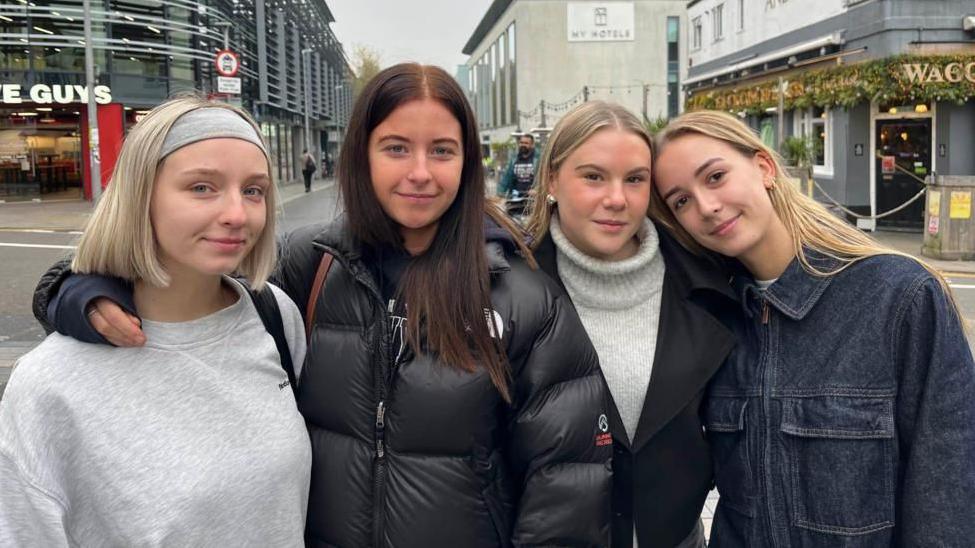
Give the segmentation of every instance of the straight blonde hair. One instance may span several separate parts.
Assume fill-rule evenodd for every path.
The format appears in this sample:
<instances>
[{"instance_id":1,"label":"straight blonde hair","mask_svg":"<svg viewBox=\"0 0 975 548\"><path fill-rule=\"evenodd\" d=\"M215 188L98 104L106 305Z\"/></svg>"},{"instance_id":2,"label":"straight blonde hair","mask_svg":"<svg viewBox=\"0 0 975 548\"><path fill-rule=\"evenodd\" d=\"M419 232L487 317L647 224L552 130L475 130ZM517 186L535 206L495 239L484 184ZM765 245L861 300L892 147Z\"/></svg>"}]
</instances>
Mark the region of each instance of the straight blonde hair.
<instances>
[{"instance_id":1,"label":"straight blonde hair","mask_svg":"<svg viewBox=\"0 0 975 548\"><path fill-rule=\"evenodd\" d=\"M532 238L532 245L535 250L548 232L553 210L557 205L548 203L546 199L548 184L568 157L579 147L596 133L608 127L632 133L645 141L653 158L654 152L653 140L641 122L628 110L619 104L603 101L589 101L572 109L557 122L539 160L538 170L534 184L535 197L529 213L528 230Z\"/></svg>"},{"instance_id":2,"label":"straight blonde hair","mask_svg":"<svg viewBox=\"0 0 975 548\"><path fill-rule=\"evenodd\" d=\"M771 161L775 172L771 187L768 192L774 210L788 231L795 254L804 269L814 276L829 276L834 275L860 260L879 255L897 255L917 262L936 279L958 315L962 317L947 282L941 274L931 266L911 255L886 247L868 235L835 216L819 203L800 192L795 182L785 175L780 156L763 142L754 131L736 117L724 112L703 110L686 113L671 121L658 135L655 143L660 154L669 143L688 135L700 135L724 142L749 158L762 153ZM704 250L680 224L659 193L659 186L653 185L650 204L651 215L673 233L684 247L698 254L704 254ZM820 270L810 263L806 254L807 248L839 261L840 265L832 271Z\"/></svg>"},{"instance_id":3,"label":"straight blonde hair","mask_svg":"<svg viewBox=\"0 0 975 548\"><path fill-rule=\"evenodd\" d=\"M143 281L157 287L167 287L171 279L160 262L154 233L150 218L150 203L161 158L162 145L173 125L183 115L201 108L223 108L238 114L253 127L257 135L261 135L258 126L245 111L227 104L207 100L194 96L185 96L170 100L152 109L126 136L112 178L86 226L71 267L74 272L115 276L130 281ZM271 179L265 197L267 212L265 227L252 250L241 262L234 274L248 279L255 290L262 290L276 263L275 216L277 197L271 166L268 160L268 174Z\"/></svg>"}]
</instances>

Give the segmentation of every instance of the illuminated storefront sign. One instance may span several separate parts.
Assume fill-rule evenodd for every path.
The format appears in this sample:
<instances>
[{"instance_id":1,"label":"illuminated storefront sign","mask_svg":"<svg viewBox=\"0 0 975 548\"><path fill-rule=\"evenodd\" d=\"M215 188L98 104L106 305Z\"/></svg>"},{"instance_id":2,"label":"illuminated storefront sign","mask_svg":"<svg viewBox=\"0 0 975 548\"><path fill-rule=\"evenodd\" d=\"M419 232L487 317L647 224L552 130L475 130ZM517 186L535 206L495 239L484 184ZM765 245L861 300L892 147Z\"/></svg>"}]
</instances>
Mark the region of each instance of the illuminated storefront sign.
<instances>
[{"instance_id":1,"label":"illuminated storefront sign","mask_svg":"<svg viewBox=\"0 0 975 548\"><path fill-rule=\"evenodd\" d=\"M80 85L55 85L37 84L30 87L25 95L21 85L17 84L1 84L0 89L0 104L20 104L26 102L41 104L65 104L78 103L87 104L89 100L89 94L86 86ZM111 89L107 86L99 85L94 87L94 99L97 104L108 104L112 102Z\"/></svg>"}]
</instances>

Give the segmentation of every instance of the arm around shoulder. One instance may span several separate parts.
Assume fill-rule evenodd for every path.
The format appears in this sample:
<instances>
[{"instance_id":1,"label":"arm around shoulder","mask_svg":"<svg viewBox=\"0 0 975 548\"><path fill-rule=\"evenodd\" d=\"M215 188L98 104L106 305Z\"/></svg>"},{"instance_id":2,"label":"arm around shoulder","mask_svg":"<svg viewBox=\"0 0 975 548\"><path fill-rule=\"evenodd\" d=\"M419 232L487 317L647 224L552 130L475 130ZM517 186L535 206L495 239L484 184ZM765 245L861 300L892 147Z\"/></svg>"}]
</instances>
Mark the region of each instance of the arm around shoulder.
<instances>
[{"instance_id":1,"label":"arm around shoulder","mask_svg":"<svg viewBox=\"0 0 975 548\"><path fill-rule=\"evenodd\" d=\"M525 362L515 374L512 386L513 408L508 445L509 459L524 482L513 537L515 546L553 545L604 546L609 545L612 444L603 442L608 400L596 354L580 321L563 297L553 296L551 309L542 327L537 334Z\"/></svg>"}]
</instances>

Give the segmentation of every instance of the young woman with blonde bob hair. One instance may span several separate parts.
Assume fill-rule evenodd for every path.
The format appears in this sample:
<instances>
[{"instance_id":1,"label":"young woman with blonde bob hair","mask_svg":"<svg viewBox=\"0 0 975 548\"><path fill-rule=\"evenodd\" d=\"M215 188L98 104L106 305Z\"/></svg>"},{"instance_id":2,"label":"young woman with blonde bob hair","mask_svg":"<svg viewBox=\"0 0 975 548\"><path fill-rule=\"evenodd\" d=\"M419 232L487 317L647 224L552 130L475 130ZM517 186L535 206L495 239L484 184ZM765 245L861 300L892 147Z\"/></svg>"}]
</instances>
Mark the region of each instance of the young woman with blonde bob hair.
<instances>
[{"instance_id":1,"label":"young woman with blonde bob hair","mask_svg":"<svg viewBox=\"0 0 975 548\"><path fill-rule=\"evenodd\" d=\"M71 267L76 272L126 279L131 292L126 307L140 318L150 341L143 347L127 348L88 344L55 333L18 361L0 405L0 546L190 545L241 544L302 546L312 449L275 341L269 333L247 287L228 275L247 276L257 291L274 293L253 299L276 301L292 364L300 368L305 352L300 313L283 292L265 283L275 264L274 216L275 190L266 149L253 120L238 108L188 97L158 105L128 133L110 184L87 225Z\"/></svg>"},{"instance_id":2,"label":"young woman with blonde bob hair","mask_svg":"<svg viewBox=\"0 0 975 548\"><path fill-rule=\"evenodd\" d=\"M608 428L614 452L612 547L700 547L705 543L699 515L712 484L711 456L701 428L700 407L707 382L727 356L734 342L731 332L701 306L699 301L733 304L734 298L721 274L684 249L646 215L651 196L652 140L637 117L619 105L595 100L576 107L557 122L542 154L535 189L538 199L529 219L537 262L568 293L599 356L601 368L612 397Z\"/></svg>"},{"instance_id":3,"label":"young woman with blonde bob hair","mask_svg":"<svg viewBox=\"0 0 975 548\"><path fill-rule=\"evenodd\" d=\"M712 381L706 406L706 426L715 457L716 479L721 496L712 527L712 546L963 546L975 536L971 512L975 480L975 367L961 320L943 276L912 257L886 248L804 196L784 174L778 158L743 122L723 112L692 112L675 119L659 136L651 211L690 249L703 249L725 257L734 272L732 283L742 303L737 313L724 315L740 343Z\"/></svg>"}]
</instances>

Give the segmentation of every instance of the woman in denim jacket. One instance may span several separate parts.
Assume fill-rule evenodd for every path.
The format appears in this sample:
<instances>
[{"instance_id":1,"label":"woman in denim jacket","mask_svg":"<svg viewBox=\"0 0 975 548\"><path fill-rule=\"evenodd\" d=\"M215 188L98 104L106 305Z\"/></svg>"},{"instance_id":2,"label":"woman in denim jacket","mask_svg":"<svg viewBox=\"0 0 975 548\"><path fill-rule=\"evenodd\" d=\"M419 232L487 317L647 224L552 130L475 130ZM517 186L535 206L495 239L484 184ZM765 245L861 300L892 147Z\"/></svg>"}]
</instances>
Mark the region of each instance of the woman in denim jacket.
<instances>
[{"instance_id":1,"label":"woman in denim jacket","mask_svg":"<svg viewBox=\"0 0 975 548\"><path fill-rule=\"evenodd\" d=\"M883 247L803 195L785 178L777 157L739 119L721 112L694 112L676 119L659 135L660 151L655 163L652 211L688 248L719 253L745 268L731 279L744 309L721 311L741 342L712 381L704 416L715 459L716 480L721 496L712 527L712 546L969 546L975 537L975 367L958 311L943 276L914 258Z\"/></svg>"}]
</instances>

